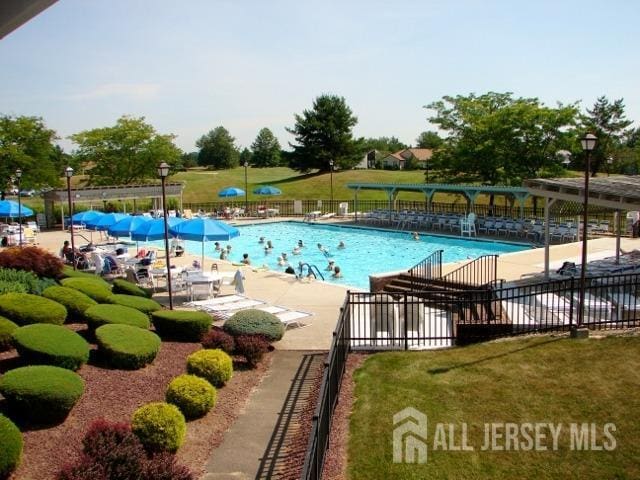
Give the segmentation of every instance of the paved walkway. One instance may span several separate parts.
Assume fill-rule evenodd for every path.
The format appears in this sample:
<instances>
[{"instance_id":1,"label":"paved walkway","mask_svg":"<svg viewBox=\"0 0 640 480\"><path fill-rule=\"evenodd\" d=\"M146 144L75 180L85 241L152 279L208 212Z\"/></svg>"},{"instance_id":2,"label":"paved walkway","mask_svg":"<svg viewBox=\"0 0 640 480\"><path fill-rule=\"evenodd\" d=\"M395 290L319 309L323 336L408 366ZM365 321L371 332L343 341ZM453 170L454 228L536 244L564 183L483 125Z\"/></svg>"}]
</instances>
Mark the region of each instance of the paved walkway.
<instances>
[{"instance_id":1,"label":"paved walkway","mask_svg":"<svg viewBox=\"0 0 640 480\"><path fill-rule=\"evenodd\" d=\"M288 351L276 350L270 369L261 383L251 394L245 409L225 435L223 442L213 453L206 466L207 474L203 475L202 480L238 480L278 478L279 474L285 473L290 466L283 450L289 436L295 433L298 427L296 420L299 414L313 383L313 373L326 356L322 352Z\"/></svg>"}]
</instances>

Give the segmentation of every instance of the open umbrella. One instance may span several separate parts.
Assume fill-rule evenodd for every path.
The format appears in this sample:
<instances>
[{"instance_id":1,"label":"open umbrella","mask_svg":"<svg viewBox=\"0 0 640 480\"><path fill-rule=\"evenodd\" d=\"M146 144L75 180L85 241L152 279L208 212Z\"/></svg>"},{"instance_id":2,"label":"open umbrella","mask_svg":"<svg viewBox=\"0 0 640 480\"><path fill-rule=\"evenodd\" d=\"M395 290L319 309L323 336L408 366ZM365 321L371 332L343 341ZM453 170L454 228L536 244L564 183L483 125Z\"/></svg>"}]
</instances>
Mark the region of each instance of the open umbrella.
<instances>
[{"instance_id":1,"label":"open umbrella","mask_svg":"<svg viewBox=\"0 0 640 480\"><path fill-rule=\"evenodd\" d=\"M281 195L282 191L279 189L275 187L268 185L264 185L266 186L261 186L253 190L253 193L259 195L268 196Z\"/></svg>"},{"instance_id":2,"label":"open umbrella","mask_svg":"<svg viewBox=\"0 0 640 480\"><path fill-rule=\"evenodd\" d=\"M89 222L96 221L100 218L106 214L100 211L92 210L88 210L81 212L75 213L72 217L72 223L75 225L85 225Z\"/></svg>"},{"instance_id":3,"label":"open umbrella","mask_svg":"<svg viewBox=\"0 0 640 480\"><path fill-rule=\"evenodd\" d=\"M24 205L20 205L16 202L11 200L2 200L0 203L0 217L9 217L13 218L22 217L26 217L34 215L33 210L29 208Z\"/></svg>"},{"instance_id":4,"label":"open umbrella","mask_svg":"<svg viewBox=\"0 0 640 480\"><path fill-rule=\"evenodd\" d=\"M205 218L195 218L190 220L185 221L170 228L170 233L178 239L187 240L198 241L202 243L202 250L201 265L204 265L204 243L208 241L227 241L240 235L240 233L238 229L223 222Z\"/></svg>"},{"instance_id":5,"label":"open umbrella","mask_svg":"<svg viewBox=\"0 0 640 480\"><path fill-rule=\"evenodd\" d=\"M108 230L109 227L130 215L126 214L120 213L108 213L86 222L86 227L90 229L104 231Z\"/></svg>"},{"instance_id":6,"label":"open umbrella","mask_svg":"<svg viewBox=\"0 0 640 480\"><path fill-rule=\"evenodd\" d=\"M117 237L130 237L132 232L134 231L141 225L152 220L152 218L147 216L137 215L131 215L123 219L108 227L107 231L110 236Z\"/></svg>"},{"instance_id":7,"label":"open umbrella","mask_svg":"<svg viewBox=\"0 0 640 480\"><path fill-rule=\"evenodd\" d=\"M160 218L154 219L143 223L131 233L131 239L137 241L144 241L144 242L164 239L164 218ZM168 223L169 227L174 226L186 220L182 218L174 217L168 217Z\"/></svg>"},{"instance_id":8,"label":"open umbrella","mask_svg":"<svg viewBox=\"0 0 640 480\"><path fill-rule=\"evenodd\" d=\"M245 191L239 188L235 187L229 187L220 191L218 194L219 197L234 197L243 196L245 195Z\"/></svg>"}]
</instances>

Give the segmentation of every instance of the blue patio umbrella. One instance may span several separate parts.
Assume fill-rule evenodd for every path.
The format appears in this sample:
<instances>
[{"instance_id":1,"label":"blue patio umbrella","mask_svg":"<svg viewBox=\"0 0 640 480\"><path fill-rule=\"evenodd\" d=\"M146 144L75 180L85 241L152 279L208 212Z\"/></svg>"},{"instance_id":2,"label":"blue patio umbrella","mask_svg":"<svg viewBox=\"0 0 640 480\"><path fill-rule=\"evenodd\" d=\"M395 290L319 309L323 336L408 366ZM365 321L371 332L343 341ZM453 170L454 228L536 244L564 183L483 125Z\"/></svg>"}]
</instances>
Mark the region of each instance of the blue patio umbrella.
<instances>
[{"instance_id":1,"label":"blue patio umbrella","mask_svg":"<svg viewBox=\"0 0 640 480\"><path fill-rule=\"evenodd\" d=\"M240 235L240 233L238 229L223 222L205 218L195 218L183 222L170 228L170 233L178 239L202 242L202 260L201 265L204 265L204 244L208 241L227 241Z\"/></svg>"},{"instance_id":2,"label":"blue patio umbrella","mask_svg":"<svg viewBox=\"0 0 640 480\"><path fill-rule=\"evenodd\" d=\"M0 203L0 217L9 217L13 218L22 217L28 217L34 215L33 210L27 207L23 204L19 206L17 202L10 200L2 200Z\"/></svg>"},{"instance_id":3,"label":"blue patio umbrella","mask_svg":"<svg viewBox=\"0 0 640 480\"><path fill-rule=\"evenodd\" d=\"M134 231L143 224L152 220L152 218L150 217L139 215L129 216L125 218L108 227L108 235L116 237L127 237L131 236L132 232Z\"/></svg>"},{"instance_id":4,"label":"blue patio umbrella","mask_svg":"<svg viewBox=\"0 0 640 480\"><path fill-rule=\"evenodd\" d=\"M283 194L281 190L275 187L268 185L264 185L266 186L261 186L253 190L253 193L259 195L270 196L279 195Z\"/></svg>"},{"instance_id":5,"label":"blue patio umbrella","mask_svg":"<svg viewBox=\"0 0 640 480\"><path fill-rule=\"evenodd\" d=\"M100 211L92 210L88 210L81 212L75 213L72 217L72 223L75 225L85 225L89 222L96 221L100 218L106 214Z\"/></svg>"},{"instance_id":6,"label":"blue patio umbrella","mask_svg":"<svg viewBox=\"0 0 640 480\"><path fill-rule=\"evenodd\" d=\"M131 233L131 239L137 241L144 241L144 242L164 239L164 218L158 218L143 223ZM176 217L168 217L168 223L169 227L174 226L186 220L185 219Z\"/></svg>"},{"instance_id":7,"label":"blue patio umbrella","mask_svg":"<svg viewBox=\"0 0 640 480\"><path fill-rule=\"evenodd\" d=\"M128 214L118 213L109 213L88 221L86 223L87 228L95 230L106 231L109 227L113 225L119 221L129 216Z\"/></svg>"},{"instance_id":8,"label":"blue patio umbrella","mask_svg":"<svg viewBox=\"0 0 640 480\"><path fill-rule=\"evenodd\" d=\"M219 197L234 197L243 196L245 195L245 191L239 188L235 187L229 187L220 191L218 194Z\"/></svg>"}]
</instances>

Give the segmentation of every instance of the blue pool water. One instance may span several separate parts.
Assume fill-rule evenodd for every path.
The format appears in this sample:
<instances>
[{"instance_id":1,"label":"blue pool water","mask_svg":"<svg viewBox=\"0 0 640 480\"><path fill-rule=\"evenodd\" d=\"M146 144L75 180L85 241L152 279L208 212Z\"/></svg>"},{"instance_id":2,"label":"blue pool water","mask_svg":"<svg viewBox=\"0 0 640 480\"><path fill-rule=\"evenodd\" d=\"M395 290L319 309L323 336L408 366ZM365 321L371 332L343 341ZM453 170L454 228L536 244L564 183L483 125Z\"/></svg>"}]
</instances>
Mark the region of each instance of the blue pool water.
<instances>
[{"instance_id":1,"label":"blue pool water","mask_svg":"<svg viewBox=\"0 0 640 480\"><path fill-rule=\"evenodd\" d=\"M441 236L421 235L418 241L414 240L408 232L398 232L356 227L290 222L278 222L240 226L240 236L228 242L221 242L222 246L230 244L232 248L229 260L239 263L243 253L248 253L252 266L267 265L271 270L283 272L286 267L278 265L277 257L286 251L289 261L296 270L300 261L317 266L328 282L361 288L369 290L369 274L408 269L439 249L444 250L443 263L475 258L488 254L500 254L525 250L530 247L506 243L473 240ZM325 270L331 258L341 269L344 277L336 279L331 278L331 273ZM186 242L185 248L189 253L200 256L202 245L196 242ZM205 243L205 258L218 259L220 254L215 252L213 242ZM272 241L274 249L265 255L264 245L259 243L260 236ZM300 238L306 244L299 255L294 255L292 251ZM317 247L318 242L329 251L330 257L326 257ZM336 248L341 240L347 247L343 249Z\"/></svg>"}]
</instances>

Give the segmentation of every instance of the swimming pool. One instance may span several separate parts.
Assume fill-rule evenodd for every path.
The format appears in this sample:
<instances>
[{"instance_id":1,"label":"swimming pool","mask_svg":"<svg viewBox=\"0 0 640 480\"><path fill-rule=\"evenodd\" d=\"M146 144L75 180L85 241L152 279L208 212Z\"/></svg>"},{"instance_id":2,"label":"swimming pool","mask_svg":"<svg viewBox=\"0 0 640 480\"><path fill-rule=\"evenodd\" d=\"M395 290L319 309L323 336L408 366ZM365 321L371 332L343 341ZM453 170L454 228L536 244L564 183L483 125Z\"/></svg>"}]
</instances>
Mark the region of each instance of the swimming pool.
<instances>
[{"instance_id":1,"label":"swimming pool","mask_svg":"<svg viewBox=\"0 0 640 480\"><path fill-rule=\"evenodd\" d=\"M283 252L287 253L288 261L296 270L299 262L316 265L328 282L361 288L369 290L369 274L408 269L437 250L443 249L443 263L475 258L488 254L500 254L525 250L530 247L503 242L483 241L432 235L421 235L418 241L414 240L409 232L399 232L347 226L318 224L285 221L279 222L239 226L241 234L229 242L221 242L223 247L230 243L232 248L229 260L239 263L244 253L248 253L252 266L267 265L270 270L283 272L286 267L278 265L277 259ZM341 268L343 277L334 279L326 269L329 259ZM196 242L186 242L185 250L199 257L201 253L201 244ZM205 256L211 259L219 259L219 253L214 251L214 243L205 243ZM264 244L259 243L260 236L272 241L274 249L265 255ZM303 240L305 246L299 256L291 253L299 240ZM328 250L328 257L317 248L318 242ZM336 248L341 240L347 246L343 249Z\"/></svg>"}]
</instances>

